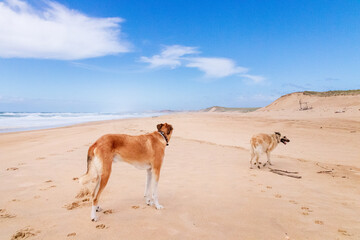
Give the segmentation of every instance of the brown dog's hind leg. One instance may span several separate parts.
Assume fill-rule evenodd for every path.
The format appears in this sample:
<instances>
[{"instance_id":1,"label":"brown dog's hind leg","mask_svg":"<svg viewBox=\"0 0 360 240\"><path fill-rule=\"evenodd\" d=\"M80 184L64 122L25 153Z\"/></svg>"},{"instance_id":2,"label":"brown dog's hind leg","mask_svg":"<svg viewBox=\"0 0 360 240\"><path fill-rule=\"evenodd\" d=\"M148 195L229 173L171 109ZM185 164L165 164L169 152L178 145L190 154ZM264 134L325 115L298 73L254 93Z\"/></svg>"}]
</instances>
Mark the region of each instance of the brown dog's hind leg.
<instances>
[{"instance_id":1,"label":"brown dog's hind leg","mask_svg":"<svg viewBox=\"0 0 360 240\"><path fill-rule=\"evenodd\" d=\"M108 181L111 171L111 161L107 161L110 162L108 165L105 161L103 163L102 170L101 174L99 178L96 186L92 195L93 199L92 203L91 218L92 221L97 221L98 219L95 213L101 211L101 209L98 205L98 203L100 196L106 185Z\"/></svg>"}]
</instances>

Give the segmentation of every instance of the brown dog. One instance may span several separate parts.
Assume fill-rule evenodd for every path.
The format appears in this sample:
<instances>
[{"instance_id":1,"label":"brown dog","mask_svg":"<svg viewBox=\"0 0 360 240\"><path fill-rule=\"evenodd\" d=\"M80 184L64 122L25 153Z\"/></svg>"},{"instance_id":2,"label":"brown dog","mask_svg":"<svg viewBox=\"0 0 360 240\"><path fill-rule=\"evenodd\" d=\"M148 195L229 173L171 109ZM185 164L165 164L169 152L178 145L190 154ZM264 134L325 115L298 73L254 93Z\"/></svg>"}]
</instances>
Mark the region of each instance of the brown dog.
<instances>
[{"instance_id":1,"label":"brown dog","mask_svg":"<svg viewBox=\"0 0 360 240\"><path fill-rule=\"evenodd\" d=\"M250 168L252 168L252 161L255 156L256 156L256 163L254 164L257 164L259 169L260 169L259 161L258 161L261 154L266 153L267 155L267 162L262 166L266 166L266 164L272 165L271 161L270 160L270 154L277 146L281 141L285 146L287 142L291 141L285 136L281 138L281 134L278 132L273 133L275 134L262 134L264 133L258 134L253 136L250 141L251 147L251 153Z\"/></svg>"},{"instance_id":2,"label":"brown dog","mask_svg":"<svg viewBox=\"0 0 360 240\"><path fill-rule=\"evenodd\" d=\"M157 187L159 179L162 162L164 157L165 149L171 137L174 128L169 124L166 123L162 124L158 124L157 127L158 131L144 135L134 136L122 134L108 134L101 137L89 148L87 160L87 173L81 177L79 181L83 184L87 183L91 178L93 172L95 172L97 182L92 194L92 200L91 221L97 221L96 211L101 211L101 209L98 205L99 198L108 181L111 172L112 162L115 161L123 161L131 164L138 168L147 170L147 178L145 194L146 202L149 205L154 204L157 210L163 208L158 201ZM152 200L150 197L152 187Z\"/></svg>"}]
</instances>

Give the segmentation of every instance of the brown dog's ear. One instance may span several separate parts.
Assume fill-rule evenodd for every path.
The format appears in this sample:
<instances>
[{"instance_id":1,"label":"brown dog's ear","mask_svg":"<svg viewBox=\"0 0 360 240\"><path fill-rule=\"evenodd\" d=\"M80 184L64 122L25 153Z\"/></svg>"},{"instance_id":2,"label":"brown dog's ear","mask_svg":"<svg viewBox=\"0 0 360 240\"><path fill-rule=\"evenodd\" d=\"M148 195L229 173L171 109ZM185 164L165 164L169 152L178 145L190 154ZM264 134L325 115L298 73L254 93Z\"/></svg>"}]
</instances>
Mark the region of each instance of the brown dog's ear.
<instances>
[{"instance_id":1,"label":"brown dog's ear","mask_svg":"<svg viewBox=\"0 0 360 240\"><path fill-rule=\"evenodd\" d=\"M157 127L158 131L160 131L163 125L162 123L160 124L158 124Z\"/></svg>"},{"instance_id":2,"label":"brown dog's ear","mask_svg":"<svg viewBox=\"0 0 360 240\"><path fill-rule=\"evenodd\" d=\"M275 134L279 135L280 136L281 136L280 132L275 132Z\"/></svg>"},{"instance_id":3,"label":"brown dog's ear","mask_svg":"<svg viewBox=\"0 0 360 240\"><path fill-rule=\"evenodd\" d=\"M167 126L168 131L167 134L170 134L173 129L173 128L169 123Z\"/></svg>"}]
</instances>

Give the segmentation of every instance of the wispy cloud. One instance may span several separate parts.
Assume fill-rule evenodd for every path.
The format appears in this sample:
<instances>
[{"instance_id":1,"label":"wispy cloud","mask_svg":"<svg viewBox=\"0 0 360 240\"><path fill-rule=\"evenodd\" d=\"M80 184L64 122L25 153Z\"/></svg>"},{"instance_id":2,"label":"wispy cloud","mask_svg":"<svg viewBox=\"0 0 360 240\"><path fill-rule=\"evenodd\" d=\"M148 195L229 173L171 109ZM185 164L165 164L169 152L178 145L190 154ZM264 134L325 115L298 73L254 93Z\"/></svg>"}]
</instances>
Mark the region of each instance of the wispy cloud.
<instances>
[{"instance_id":1,"label":"wispy cloud","mask_svg":"<svg viewBox=\"0 0 360 240\"><path fill-rule=\"evenodd\" d=\"M241 76L245 78L250 79L252 82L257 83L263 82L265 79L263 76L252 75L248 74L242 74Z\"/></svg>"},{"instance_id":2,"label":"wispy cloud","mask_svg":"<svg viewBox=\"0 0 360 240\"><path fill-rule=\"evenodd\" d=\"M207 75L204 76L209 77L220 78L225 77L239 73L244 73L248 71L248 69L241 67L236 66L236 64L231 59L223 58L188 58L186 59L190 62L184 66L189 67L197 68L202 71Z\"/></svg>"},{"instance_id":3,"label":"wispy cloud","mask_svg":"<svg viewBox=\"0 0 360 240\"><path fill-rule=\"evenodd\" d=\"M162 67L167 66L165 67L175 68L181 65L181 61L183 56L185 55L198 53L195 47L189 47L178 45L174 45L172 46L165 46L161 53L159 55L155 55L151 57L144 57L144 56L140 58L140 61L144 62L149 63L151 68Z\"/></svg>"},{"instance_id":4,"label":"wispy cloud","mask_svg":"<svg viewBox=\"0 0 360 240\"><path fill-rule=\"evenodd\" d=\"M43 9L35 9L26 2L18 0L7 0L0 3L0 57L7 58L31 58L52 59L71 60L89 58L102 56L130 51L131 44L122 38L121 33L120 24L124 20L120 18L95 18L87 16L75 10L70 9L56 2L46 1Z\"/></svg>"},{"instance_id":5,"label":"wispy cloud","mask_svg":"<svg viewBox=\"0 0 360 240\"><path fill-rule=\"evenodd\" d=\"M172 46L167 46L162 50L160 54L149 57L144 56L140 58L140 61L148 63L150 68L169 67L173 69L181 66L191 68L196 68L201 71L205 73L205 77L210 78L221 78L236 75L240 76L240 77L249 79L254 82L257 83L265 80L265 78L261 76L252 75L246 74L249 70L245 67L237 66L235 62L232 59L220 57L196 57L192 55L196 54L200 54L196 47L190 47L178 45L174 45Z\"/></svg>"}]
</instances>

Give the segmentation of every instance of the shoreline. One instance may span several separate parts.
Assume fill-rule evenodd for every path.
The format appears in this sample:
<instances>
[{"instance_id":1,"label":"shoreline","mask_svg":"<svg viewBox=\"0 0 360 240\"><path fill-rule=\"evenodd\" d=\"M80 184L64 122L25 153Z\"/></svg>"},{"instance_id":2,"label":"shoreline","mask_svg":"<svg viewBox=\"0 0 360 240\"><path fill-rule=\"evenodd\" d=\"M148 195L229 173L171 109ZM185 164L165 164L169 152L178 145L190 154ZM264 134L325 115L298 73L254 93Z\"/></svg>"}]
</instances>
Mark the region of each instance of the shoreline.
<instances>
[{"instance_id":1,"label":"shoreline","mask_svg":"<svg viewBox=\"0 0 360 240\"><path fill-rule=\"evenodd\" d=\"M127 117L123 117L111 119L90 120L86 120L78 122L71 122L67 123L50 125L38 126L29 127L9 128L1 128L0 130L0 134L6 133L21 132L35 131L39 130L54 129L73 126L89 123L94 123L110 121L126 119L133 119L142 118L155 117L165 115L174 114L172 113L160 113L160 112L153 115L146 113L144 113L144 116L135 116L137 115Z\"/></svg>"}]
</instances>

